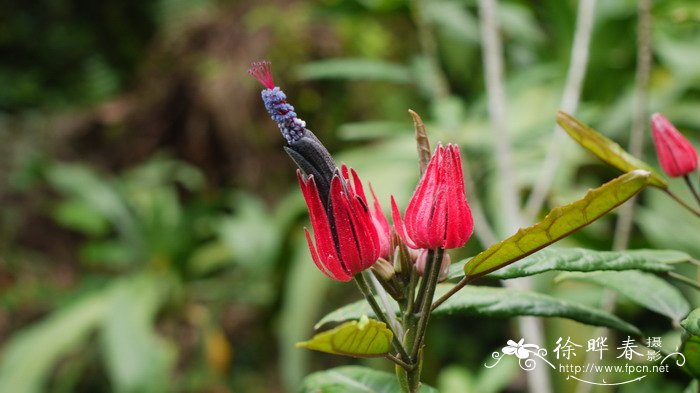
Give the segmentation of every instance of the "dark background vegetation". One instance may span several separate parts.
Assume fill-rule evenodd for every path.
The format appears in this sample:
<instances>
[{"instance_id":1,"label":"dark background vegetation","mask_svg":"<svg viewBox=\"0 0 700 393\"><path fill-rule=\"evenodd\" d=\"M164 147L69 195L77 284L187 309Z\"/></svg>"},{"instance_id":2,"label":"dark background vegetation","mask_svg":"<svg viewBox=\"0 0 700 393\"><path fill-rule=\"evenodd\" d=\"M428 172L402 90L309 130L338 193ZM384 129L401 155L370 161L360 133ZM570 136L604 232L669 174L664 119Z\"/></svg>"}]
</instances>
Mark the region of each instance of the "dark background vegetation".
<instances>
[{"instance_id":1,"label":"dark background vegetation","mask_svg":"<svg viewBox=\"0 0 700 393\"><path fill-rule=\"evenodd\" d=\"M260 85L245 73L252 60L271 59L275 78L301 116L338 159L356 167L366 181L371 181L387 209L390 192L404 205L418 178L409 107L419 112L427 122L431 140L460 143L488 217L499 223L492 139L487 114L476 1L340 0L302 1L203 0L9 1L0 5L0 276L0 392L292 392L307 372L357 361L305 352L292 344L308 337L318 316L358 297L354 287L329 281L312 266L302 234L307 212L295 185L294 167L281 148L283 141L259 100ZM525 199L539 170L551 132L569 61L577 1L510 1L500 2L509 116L519 191ZM579 116L625 146L630 129L636 52L636 1L599 1ZM693 1L668 0L654 3L650 110L663 112L694 140L700 129L700 7ZM461 317L431 324L425 372L428 383L455 391L469 391L469 381L492 379L512 391L523 391L523 377L512 366L496 376L485 374L483 363L513 335L511 321ZM631 246L669 248L700 254L695 225L663 196L649 192L641 196ZM568 141L560 146L565 156L547 203L550 207L570 200L616 174ZM615 221L611 216L566 241L568 245L610 250ZM538 281L536 289L596 306L601 291L590 286L555 285L548 275ZM651 333L670 330L669 322L624 303L619 314ZM674 374L652 378L634 391L681 391L688 378ZM550 342L562 335L585 338L594 330L569 321L547 321ZM453 261L489 246L475 239ZM554 378L559 391L573 391L575 386ZM648 132L645 159L655 163ZM370 361L375 367L389 369L387 362ZM496 225L499 237L509 235Z\"/></svg>"}]
</instances>

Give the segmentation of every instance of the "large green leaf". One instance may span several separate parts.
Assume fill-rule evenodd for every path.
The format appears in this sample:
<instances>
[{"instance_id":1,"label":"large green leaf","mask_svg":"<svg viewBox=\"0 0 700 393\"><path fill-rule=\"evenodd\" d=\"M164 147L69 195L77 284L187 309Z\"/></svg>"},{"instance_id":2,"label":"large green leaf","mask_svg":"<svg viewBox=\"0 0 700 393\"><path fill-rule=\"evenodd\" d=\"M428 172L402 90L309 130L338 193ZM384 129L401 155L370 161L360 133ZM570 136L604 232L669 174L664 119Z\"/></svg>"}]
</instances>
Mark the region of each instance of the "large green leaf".
<instances>
[{"instance_id":1,"label":"large green leaf","mask_svg":"<svg viewBox=\"0 0 700 393\"><path fill-rule=\"evenodd\" d=\"M297 347L305 348L328 353L342 355L357 357L382 357L390 351L393 335L383 322L380 322L373 319L368 319L366 315L362 315L358 321L347 322L333 329L316 334L313 338L308 341L297 343Z\"/></svg>"},{"instance_id":2,"label":"large green leaf","mask_svg":"<svg viewBox=\"0 0 700 393\"><path fill-rule=\"evenodd\" d=\"M405 66L377 60L371 60L356 58L341 58L337 59L323 60L305 64L297 70L298 76L302 79L337 79L360 80L377 80L401 83L410 83L412 80L410 70Z\"/></svg>"},{"instance_id":3,"label":"large green leaf","mask_svg":"<svg viewBox=\"0 0 700 393\"><path fill-rule=\"evenodd\" d=\"M516 234L492 246L478 254L464 267L465 276L478 277L503 267L539 250L551 244L577 230L589 224L633 196L649 184L649 172L637 170L625 174L595 189L591 190L581 199L570 204L554 208L542 221L530 227L518 230Z\"/></svg>"},{"instance_id":4,"label":"large green leaf","mask_svg":"<svg viewBox=\"0 0 700 393\"><path fill-rule=\"evenodd\" d=\"M619 272L613 271L602 271L585 273L577 272L567 272L559 275L555 281L570 280L593 283L614 290L640 305L670 318L677 323L690 312L690 305L677 288L655 275L632 270Z\"/></svg>"},{"instance_id":5,"label":"large green leaf","mask_svg":"<svg viewBox=\"0 0 700 393\"><path fill-rule=\"evenodd\" d=\"M307 376L304 380L298 392L301 393L395 393L400 391L400 387L397 379L395 375L387 372L377 371L367 367L351 366L344 366L314 373ZM438 391L424 384L420 387L420 393L436 393Z\"/></svg>"},{"instance_id":6,"label":"large green leaf","mask_svg":"<svg viewBox=\"0 0 700 393\"><path fill-rule=\"evenodd\" d=\"M101 338L108 372L117 392L163 392L168 390L171 367L175 361L174 350L155 333L154 322L155 316L165 300L170 281L165 277L153 274L145 274L120 281L114 288L109 299L109 306L102 323Z\"/></svg>"},{"instance_id":7,"label":"large green leaf","mask_svg":"<svg viewBox=\"0 0 700 393\"><path fill-rule=\"evenodd\" d=\"M692 334L696 336L700 336L700 308L696 308L689 313L686 318L681 321L680 324L685 330Z\"/></svg>"},{"instance_id":8,"label":"large green leaf","mask_svg":"<svg viewBox=\"0 0 700 393\"><path fill-rule=\"evenodd\" d=\"M0 366L0 392L25 393L37 393L45 391L44 385L53 367L60 358L68 354L83 342L99 323L105 313L107 302L107 291L88 295L71 305L56 312L46 319L28 328L21 331L10 339L5 345Z\"/></svg>"},{"instance_id":9,"label":"large green leaf","mask_svg":"<svg viewBox=\"0 0 700 393\"><path fill-rule=\"evenodd\" d=\"M572 116L564 112L559 111L557 115L557 123L577 142L583 147L588 150L606 163L624 172L628 172L639 169L647 171L651 173L650 180L651 185L661 188L668 188L667 181L649 165L625 151L621 146L588 126Z\"/></svg>"},{"instance_id":10,"label":"large green leaf","mask_svg":"<svg viewBox=\"0 0 700 393\"><path fill-rule=\"evenodd\" d=\"M633 269L651 272L663 272L673 270L668 264L686 261L692 258L687 254L679 251L669 250L658 250L646 249L626 251L599 251L580 248L545 248L503 268L490 273L488 277L499 279L507 279L528 276L550 271L580 271L584 272L604 270L620 271ZM464 265L470 262L470 258L451 265L450 269L449 278L456 278L464 275Z\"/></svg>"},{"instance_id":11,"label":"large green leaf","mask_svg":"<svg viewBox=\"0 0 700 393\"><path fill-rule=\"evenodd\" d=\"M629 333L639 334L639 330L632 325L607 312L583 305L559 299L543 294L533 292L494 287L476 286L466 286L434 310L434 315L462 314L491 317L539 316L568 318L585 324L610 327ZM332 312L321 319L316 326L317 329L325 324L359 318L363 315L374 315L366 301L362 300L345 306ZM435 297L439 297L454 286L450 284L441 284L437 286Z\"/></svg>"},{"instance_id":12,"label":"large green leaf","mask_svg":"<svg viewBox=\"0 0 700 393\"><path fill-rule=\"evenodd\" d=\"M684 319L679 323L685 330L682 336L682 341L681 350L687 361L684 367L688 372L696 378L700 377L700 308L696 308Z\"/></svg>"}]
</instances>

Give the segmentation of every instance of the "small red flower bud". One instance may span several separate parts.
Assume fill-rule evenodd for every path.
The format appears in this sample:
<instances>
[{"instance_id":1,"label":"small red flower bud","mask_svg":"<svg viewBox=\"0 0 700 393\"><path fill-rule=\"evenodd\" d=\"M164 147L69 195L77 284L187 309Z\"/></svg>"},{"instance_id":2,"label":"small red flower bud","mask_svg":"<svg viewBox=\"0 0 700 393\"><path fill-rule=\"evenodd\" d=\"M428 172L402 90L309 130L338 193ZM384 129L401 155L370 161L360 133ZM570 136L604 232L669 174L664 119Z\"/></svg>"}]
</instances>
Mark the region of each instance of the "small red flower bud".
<instances>
[{"instance_id":1,"label":"small red flower bud","mask_svg":"<svg viewBox=\"0 0 700 393\"><path fill-rule=\"evenodd\" d=\"M446 252L443 254L442 263L438 277L438 281L443 281L447 278L449 271L451 263L451 257ZM415 264L416 269L419 275L423 276L427 262L428 250L422 249L419 254Z\"/></svg>"},{"instance_id":2,"label":"small red flower bud","mask_svg":"<svg viewBox=\"0 0 700 393\"><path fill-rule=\"evenodd\" d=\"M466 199L459 149L456 145L449 144L445 147L438 145L409 203L405 213L405 224L402 219L395 201L392 196L392 216L397 232L407 246L414 248L430 249L439 248L447 249L461 247L467 242L472 233L473 223L470 209Z\"/></svg>"},{"instance_id":3,"label":"small red flower bud","mask_svg":"<svg viewBox=\"0 0 700 393\"><path fill-rule=\"evenodd\" d=\"M668 119L659 113L652 114L652 134L657 154L658 159L662 168L669 176L674 177L684 176L696 170L698 162L697 152L693 146L673 125Z\"/></svg>"},{"instance_id":4,"label":"small red flower bud","mask_svg":"<svg viewBox=\"0 0 700 393\"><path fill-rule=\"evenodd\" d=\"M307 229L305 231L312 258L317 267L330 278L341 281L348 281L356 274L372 266L382 254L382 237L388 238L388 223L386 223L387 233L383 233L381 221L387 222L376 200L373 212L369 207L360 178L355 171L344 166L333 176L331 183L328 209L322 203L318 188L313 176L303 177L301 171L297 171L300 186L308 207L314 234L315 246Z\"/></svg>"}]
</instances>

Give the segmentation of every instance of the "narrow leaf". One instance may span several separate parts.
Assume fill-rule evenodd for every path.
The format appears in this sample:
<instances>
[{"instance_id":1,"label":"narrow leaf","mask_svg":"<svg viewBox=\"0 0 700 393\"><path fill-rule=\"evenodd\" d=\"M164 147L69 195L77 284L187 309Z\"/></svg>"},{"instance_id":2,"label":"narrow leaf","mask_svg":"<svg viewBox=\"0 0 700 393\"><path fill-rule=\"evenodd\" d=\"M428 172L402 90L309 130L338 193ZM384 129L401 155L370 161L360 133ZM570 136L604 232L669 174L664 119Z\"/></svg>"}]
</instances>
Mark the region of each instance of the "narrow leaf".
<instances>
[{"instance_id":1,"label":"narrow leaf","mask_svg":"<svg viewBox=\"0 0 700 393\"><path fill-rule=\"evenodd\" d=\"M632 325L607 312L583 305L562 300L543 294L504 288L477 286L467 286L451 297L440 306L434 310L434 315L442 315L457 314L504 318L520 316L536 316L568 318L585 324L610 327L626 332L638 334L639 330ZM372 310L364 300L347 305L328 314L316 326L317 328L326 324L358 318L363 315L373 315ZM452 288L453 284L441 284L437 287L435 297L439 297Z\"/></svg>"},{"instance_id":2,"label":"narrow leaf","mask_svg":"<svg viewBox=\"0 0 700 393\"><path fill-rule=\"evenodd\" d=\"M557 115L557 123L577 142L583 147L588 150L606 163L624 172L628 172L639 169L647 171L651 173L650 184L660 188L668 188L667 181L649 165L627 152L618 144L586 125L567 113L559 111Z\"/></svg>"},{"instance_id":3,"label":"narrow leaf","mask_svg":"<svg viewBox=\"0 0 700 393\"><path fill-rule=\"evenodd\" d=\"M638 170L624 174L595 189L589 191L584 198L567 205L554 208L542 221L530 227L521 229L511 237L493 245L475 256L464 268L465 275L471 277L478 277L503 267L537 251L555 242L577 230L591 223L636 194L649 184L649 172Z\"/></svg>"},{"instance_id":4,"label":"narrow leaf","mask_svg":"<svg viewBox=\"0 0 700 393\"><path fill-rule=\"evenodd\" d=\"M4 346L0 371L0 392L27 393L37 393L46 391L46 383L56 363L62 358L86 342L90 334L97 327L107 308L107 290L85 295L71 305L58 310L48 317L20 331L9 339Z\"/></svg>"},{"instance_id":5,"label":"narrow leaf","mask_svg":"<svg viewBox=\"0 0 700 393\"><path fill-rule=\"evenodd\" d=\"M157 333L154 325L156 314L166 299L170 283L166 275L142 274L123 279L115 285L108 303L108 308L104 315L100 337L107 371L117 391L130 392L163 392L167 390L172 367L175 362L175 351Z\"/></svg>"},{"instance_id":6,"label":"narrow leaf","mask_svg":"<svg viewBox=\"0 0 700 393\"><path fill-rule=\"evenodd\" d=\"M419 161L420 174L422 175L425 171L431 158L431 150L429 140L427 136L426 128L420 116L415 111L408 109L409 112L413 119L415 131L415 136Z\"/></svg>"},{"instance_id":7,"label":"narrow leaf","mask_svg":"<svg viewBox=\"0 0 700 393\"><path fill-rule=\"evenodd\" d=\"M298 393L317 393L319 392L328 393L393 393L401 391L396 375L389 373L375 370L367 367L353 366L345 366L317 372L309 375L305 378L301 387ZM437 393L437 390L423 383L418 393Z\"/></svg>"},{"instance_id":8,"label":"narrow leaf","mask_svg":"<svg viewBox=\"0 0 700 393\"><path fill-rule=\"evenodd\" d=\"M508 279L534 275L549 271L578 271L585 272L605 270L619 271L626 270L638 270L650 272L665 272L673 269L668 264L688 261L691 257L684 252L669 250L657 250L645 249L626 251L599 251L580 248L545 248L503 268L489 274L488 277L496 279ZM451 265L450 269L449 278L458 278L464 275L464 265L470 262L470 258Z\"/></svg>"},{"instance_id":9,"label":"narrow leaf","mask_svg":"<svg viewBox=\"0 0 700 393\"><path fill-rule=\"evenodd\" d=\"M357 357L379 357L383 356L389 352L391 348L391 342L393 335L383 322L371 319L368 319L366 315L362 315L358 321L347 322L333 329L317 334L309 341L297 343L297 347L305 348L328 353L342 355Z\"/></svg>"},{"instance_id":10,"label":"narrow leaf","mask_svg":"<svg viewBox=\"0 0 700 393\"><path fill-rule=\"evenodd\" d=\"M690 305L677 288L655 275L632 270L622 272L606 271L585 273L571 272L561 274L556 278L557 282L565 280L574 280L584 282L593 283L613 290L628 298L635 303L670 318L677 323L690 312Z\"/></svg>"}]
</instances>

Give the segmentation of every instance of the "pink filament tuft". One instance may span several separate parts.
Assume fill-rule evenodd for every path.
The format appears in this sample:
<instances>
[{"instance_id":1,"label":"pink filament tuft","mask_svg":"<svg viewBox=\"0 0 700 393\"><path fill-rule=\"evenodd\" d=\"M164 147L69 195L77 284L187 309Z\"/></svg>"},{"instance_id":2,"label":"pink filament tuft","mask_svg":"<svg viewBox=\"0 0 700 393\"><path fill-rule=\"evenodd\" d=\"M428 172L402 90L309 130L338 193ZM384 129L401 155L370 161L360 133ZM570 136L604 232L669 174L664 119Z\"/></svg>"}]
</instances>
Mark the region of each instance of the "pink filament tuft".
<instances>
[{"instance_id":1,"label":"pink filament tuft","mask_svg":"<svg viewBox=\"0 0 700 393\"><path fill-rule=\"evenodd\" d=\"M270 69L270 61L259 61L252 63L252 67L248 70L248 74L249 74L257 79L262 85L268 89L273 89L275 86Z\"/></svg>"}]
</instances>

